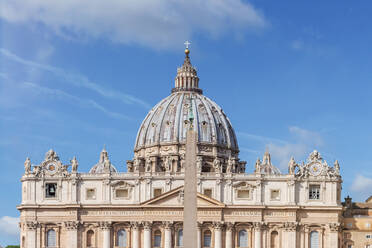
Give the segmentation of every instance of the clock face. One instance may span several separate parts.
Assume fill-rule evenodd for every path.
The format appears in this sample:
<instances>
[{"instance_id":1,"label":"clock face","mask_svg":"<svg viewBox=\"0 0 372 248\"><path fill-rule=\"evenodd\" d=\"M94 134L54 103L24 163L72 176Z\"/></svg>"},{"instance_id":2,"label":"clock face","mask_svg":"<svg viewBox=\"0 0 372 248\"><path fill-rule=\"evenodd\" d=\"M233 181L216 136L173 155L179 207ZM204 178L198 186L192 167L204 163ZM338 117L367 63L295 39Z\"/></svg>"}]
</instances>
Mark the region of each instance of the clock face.
<instances>
[{"instance_id":1,"label":"clock face","mask_svg":"<svg viewBox=\"0 0 372 248\"><path fill-rule=\"evenodd\" d=\"M47 169L51 172L55 172L56 170L56 165L54 163L50 163L49 165L48 163Z\"/></svg>"},{"instance_id":2,"label":"clock face","mask_svg":"<svg viewBox=\"0 0 372 248\"><path fill-rule=\"evenodd\" d=\"M310 172L313 176L317 176L321 174L322 170L321 165L317 163L316 163L310 166Z\"/></svg>"}]
</instances>

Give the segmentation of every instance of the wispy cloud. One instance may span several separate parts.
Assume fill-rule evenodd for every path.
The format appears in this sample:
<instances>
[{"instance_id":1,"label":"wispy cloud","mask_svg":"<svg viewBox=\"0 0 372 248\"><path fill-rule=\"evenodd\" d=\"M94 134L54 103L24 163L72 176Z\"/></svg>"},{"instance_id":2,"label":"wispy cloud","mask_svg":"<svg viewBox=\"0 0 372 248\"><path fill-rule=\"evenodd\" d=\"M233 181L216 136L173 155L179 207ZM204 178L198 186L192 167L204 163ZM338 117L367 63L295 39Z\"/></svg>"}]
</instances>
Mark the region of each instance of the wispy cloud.
<instances>
[{"instance_id":1,"label":"wispy cloud","mask_svg":"<svg viewBox=\"0 0 372 248\"><path fill-rule=\"evenodd\" d=\"M280 143L284 143L282 144L288 143L287 141L270 137L267 137L258 135L245 132L237 132L237 135L240 137L244 138L258 141L264 143L275 142Z\"/></svg>"},{"instance_id":2,"label":"wispy cloud","mask_svg":"<svg viewBox=\"0 0 372 248\"><path fill-rule=\"evenodd\" d=\"M130 117L114 112L107 110L106 108L99 104L95 101L90 99L86 99L75 96L65 92L59 89L53 89L41 86L34 83L28 82L23 82L22 87L33 89L35 93L42 94L51 95L66 100L71 100L72 103L75 103L81 106L86 107L91 107L103 112L109 116L116 118L127 119L131 119Z\"/></svg>"},{"instance_id":3,"label":"wispy cloud","mask_svg":"<svg viewBox=\"0 0 372 248\"><path fill-rule=\"evenodd\" d=\"M278 162L278 167L283 170L287 169L288 164L290 157L294 156L296 158L302 158L307 155L308 152L312 150L323 146L324 141L320 133L295 126L290 126L288 129L289 133L288 140L286 140L247 133L245 132L237 132L237 135L242 138L260 142L259 147L263 146L267 147L272 156L274 160ZM247 151L253 153L259 149L251 149L243 148L242 151ZM261 152L257 152L258 154Z\"/></svg>"},{"instance_id":4,"label":"wispy cloud","mask_svg":"<svg viewBox=\"0 0 372 248\"><path fill-rule=\"evenodd\" d=\"M296 40L292 41L290 45L293 50L302 50L304 47L304 43L303 41L298 39L299 40Z\"/></svg>"},{"instance_id":5,"label":"wispy cloud","mask_svg":"<svg viewBox=\"0 0 372 248\"><path fill-rule=\"evenodd\" d=\"M99 0L81 1L53 1L35 0L31 1L17 0L3 0L0 12L0 17L10 22L19 23L41 23L63 37L71 39L102 38L126 44L138 44L155 48L167 49L181 44L195 33L204 34L215 37L231 31L240 34L245 30L260 29L266 26L267 22L262 13L251 4L242 0L199 0L177 1L171 0L159 1L149 0L103 1Z\"/></svg>"},{"instance_id":6,"label":"wispy cloud","mask_svg":"<svg viewBox=\"0 0 372 248\"><path fill-rule=\"evenodd\" d=\"M121 101L127 104L138 104L148 109L150 105L144 101L134 96L116 91L111 89L101 87L100 85L91 81L83 75L68 72L60 68L54 67L46 64L42 64L34 61L25 59L20 57L6 49L0 47L0 53L4 56L11 60L27 66L50 72L64 79L64 81L75 86L80 87L86 88L95 92L102 96L107 98Z\"/></svg>"},{"instance_id":7,"label":"wispy cloud","mask_svg":"<svg viewBox=\"0 0 372 248\"><path fill-rule=\"evenodd\" d=\"M12 217L8 216L4 216L0 218L0 232L3 233L13 236L18 236L19 234L19 218Z\"/></svg>"},{"instance_id":8,"label":"wispy cloud","mask_svg":"<svg viewBox=\"0 0 372 248\"><path fill-rule=\"evenodd\" d=\"M358 174L355 178L351 186L351 190L357 192L366 192L371 193L372 185L372 178L369 178L362 175Z\"/></svg>"}]
</instances>

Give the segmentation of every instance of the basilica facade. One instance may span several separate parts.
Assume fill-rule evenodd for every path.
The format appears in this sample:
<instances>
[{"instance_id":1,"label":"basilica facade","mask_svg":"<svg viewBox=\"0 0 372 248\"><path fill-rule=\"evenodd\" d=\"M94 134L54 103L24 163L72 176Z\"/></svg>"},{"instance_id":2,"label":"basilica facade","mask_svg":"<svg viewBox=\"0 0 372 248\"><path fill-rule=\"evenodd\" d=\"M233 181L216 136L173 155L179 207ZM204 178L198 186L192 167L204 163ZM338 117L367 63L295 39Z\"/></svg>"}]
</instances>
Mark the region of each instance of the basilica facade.
<instances>
[{"instance_id":1,"label":"basilica facade","mask_svg":"<svg viewBox=\"0 0 372 248\"><path fill-rule=\"evenodd\" d=\"M103 149L96 164L87 172L79 172L76 157L67 163L60 160L56 152L51 150L46 153L44 160L32 167L29 157L25 162L25 173L22 178L22 201L18 208L20 212L20 233L21 247L34 248L162 248L183 247L183 222L185 155L186 130L192 128L197 134L197 156L194 164L197 170L197 248L335 248L344 247L342 222L344 206L341 201L341 180L339 163L335 161L330 165L323 159L318 151L313 151L305 162L297 162L292 157L288 163L288 171L282 172L273 165L268 150L254 165L254 173L246 173L246 162L240 160L238 143L233 127L225 113L214 101L203 95L196 69L191 65L188 48L184 62L178 70L172 93L152 108L140 126L135 143L133 159L126 161L127 172L119 172L111 162L107 150Z\"/></svg>"}]
</instances>

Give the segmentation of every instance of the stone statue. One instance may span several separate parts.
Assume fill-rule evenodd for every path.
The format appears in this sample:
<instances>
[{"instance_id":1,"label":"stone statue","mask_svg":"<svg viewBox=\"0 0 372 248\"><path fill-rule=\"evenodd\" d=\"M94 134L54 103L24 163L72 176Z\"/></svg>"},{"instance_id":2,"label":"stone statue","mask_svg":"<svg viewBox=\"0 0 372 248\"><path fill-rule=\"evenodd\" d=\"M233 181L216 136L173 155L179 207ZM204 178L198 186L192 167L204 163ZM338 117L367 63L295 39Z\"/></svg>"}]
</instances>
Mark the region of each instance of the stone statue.
<instances>
[{"instance_id":1,"label":"stone statue","mask_svg":"<svg viewBox=\"0 0 372 248\"><path fill-rule=\"evenodd\" d=\"M196 164L197 168L197 172L201 172L202 170L203 160L202 156L198 156L197 159Z\"/></svg>"},{"instance_id":2,"label":"stone statue","mask_svg":"<svg viewBox=\"0 0 372 248\"><path fill-rule=\"evenodd\" d=\"M150 157L148 157L146 158L146 162L145 171L147 172L151 172L152 162Z\"/></svg>"},{"instance_id":3,"label":"stone statue","mask_svg":"<svg viewBox=\"0 0 372 248\"><path fill-rule=\"evenodd\" d=\"M334 169L335 175L340 175L340 166L338 160L336 160L334 164Z\"/></svg>"},{"instance_id":4,"label":"stone statue","mask_svg":"<svg viewBox=\"0 0 372 248\"><path fill-rule=\"evenodd\" d=\"M29 158L30 157L27 157L25 163L24 161L25 174L27 175L31 173L31 162Z\"/></svg>"},{"instance_id":5,"label":"stone statue","mask_svg":"<svg viewBox=\"0 0 372 248\"><path fill-rule=\"evenodd\" d=\"M71 165L71 171L72 173L76 173L78 168L78 162L75 156L74 156L72 160L70 161Z\"/></svg>"},{"instance_id":6,"label":"stone statue","mask_svg":"<svg viewBox=\"0 0 372 248\"><path fill-rule=\"evenodd\" d=\"M216 173L217 172L221 172L221 161L216 157L214 160L213 165Z\"/></svg>"},{"instance_id":7,"label":"stone statue","mask_svg":"<svg viewBox=\"0 0 372 248\"><path fill-rule=\"evenodd\" d=\"M103 163L104 164L103 171L106 173L110 173L111 172L110 167L111 162L110 161L109 159L105 159Z\"/></svg>"},{"instance_id":8,"label":"stone statue","mask_svg":"<svg viewBox=\"0 0 372 248\"><path fill-rule=\"evenodd\" d=\"M259 158L256 160L255 167L255 172L256 174L260 174L261 172L261 162Z\"/></svg>"},{"instance_id":9,"label":"stone statue","mask_svg":"<svg viewBox=\"0 0 372 248\"><path fill-rule=\"evenodd\" d=\"M58 156L53 149L51 149L46 153L45 157L45 161L55 160L59 160Z\"/></svg>"},{"instance_id":10,"label":"stone statue","mask_svg":"<svg viewBox=\"0 0 372 248\"><path fill-rule=\"evenodd\" d=\"M129 172L133 172L133 167L134 161L128 160L127 161L127 171Z\"/></svg>"},{"instance_id":11,"label":"stone statue","mask_svg":"<svg viewBox=\"0 0 372 248\"><path fill-rule=\"evenodd\" d=\"M314 150L309 156L309 160L312 161L318 161L322 159L318 151L316 150Z\"/></svg>"},{"instance_id":12,"label":"stone statue","mask_svg":"<svg viewBox=\"0 0 372 248\"><path fill-rule=\"evenodd\" d=\"M165 160L164 161L164 165L165 169L167 172L171 172L172 168L172 161L169 156L166 156Z\"/></svg>"},{"instance_id":13,"label":"stone statue","mask_svg":"<svg viewBox=\"0 0 372 248\"><path fill-rule=\"evenodd\" d=\"M42 171L41 170L41 166L34 166L33 172L35 176L39 176L40 175Z\"/></svg>"},{"instance_id":14,"label":"stone statue","mask_svg":"<svg viewBox=\"0 0 372 248\"><path fill-rule=\"evenodd\" d=\"M185 154L181 154L180 163L180 171L183 171L185 166Z\"/></svg>"},{"instance_id":15,"label":"stone statue","mask_svg":"<svg viewBox=\"0 0 372 248\"><path fill-rule=\"evenodd\" d=\"M232 172L233 164L233 160L230 156L227 163L226 172L227 173L231 173Z\"/></svg>"},{"instance_id":16,"label":"stone statue","mask_svg":"<svg viewBox=\"0 0 372 248\"><path fill-rule=\"evenodd\" d=\"M138 172L139 170L139 168L140 164L139 159L135 158L133 161L133 170L134 172Z\"/></svg>"},{"instance_id":17,"label":"stone statue","mask_svg":"<svg viewBox=\"0 0 372 248\"><path fill-rule=\"evenodd\" d=\"M291 157L291 158L288 165L288 172L290 175L294 175L295 174L295 170L297 165L294 159L294 157Z\"/></svg>"}]
</instances>

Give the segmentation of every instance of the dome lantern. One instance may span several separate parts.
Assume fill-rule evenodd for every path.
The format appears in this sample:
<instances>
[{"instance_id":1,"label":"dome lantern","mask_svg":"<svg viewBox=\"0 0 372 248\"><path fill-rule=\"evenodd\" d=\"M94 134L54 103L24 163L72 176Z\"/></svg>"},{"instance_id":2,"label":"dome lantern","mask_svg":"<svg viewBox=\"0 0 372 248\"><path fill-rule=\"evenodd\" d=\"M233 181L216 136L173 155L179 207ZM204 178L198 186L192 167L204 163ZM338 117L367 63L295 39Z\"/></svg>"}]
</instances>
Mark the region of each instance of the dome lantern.
<instances>
[{"instance_id":1,"label":"dome lantern","mask_svg":"<svg viewBox=\"0 0 372 248\"><path fill-rule=\"evenodd\" d=\"M175 86L172 90L172 92L185 91L191 91L196 92L201 94L203 92L202 91L199 87L199 78L198 78L196 69L192 66L189 55L190 53L189 47L187 47L191 44L187 40L185 43L186 47L185 52L185 57L183 65L177 69L177 75L175 79Z\"/></svg>"}]
</instances>

